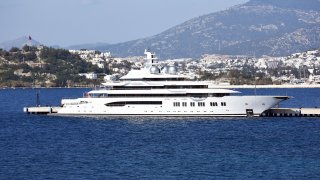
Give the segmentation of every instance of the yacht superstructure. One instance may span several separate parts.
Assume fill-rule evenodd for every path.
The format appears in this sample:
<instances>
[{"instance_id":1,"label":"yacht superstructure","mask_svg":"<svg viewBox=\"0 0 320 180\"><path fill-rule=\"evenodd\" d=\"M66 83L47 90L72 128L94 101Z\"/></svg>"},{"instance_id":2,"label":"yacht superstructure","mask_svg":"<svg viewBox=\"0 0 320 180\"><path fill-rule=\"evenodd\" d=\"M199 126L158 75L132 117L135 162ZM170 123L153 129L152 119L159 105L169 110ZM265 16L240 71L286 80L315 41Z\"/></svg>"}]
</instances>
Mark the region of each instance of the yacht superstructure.
<instances>
[{"instance_id":1,"label":"yacht superstructure","mask_svg":"<svg viewBox=\"0 0 320 180\"><path fill-rule=\"evenodd\" d=\"M120 78L120 81L112 81L103 83L105 88L88 92L84 97L75 99L62 99L60 108L57 113L63 115L98 115L121 116L219 116L259 116L265 111L280 103L280 102L289 98L288 96L240 96L238 91L233 90L209 87L209 84L205 82L188 80L187 76L179 74L174 64L160 67L157 61L155 54L145 50L146 62L143 68L131 70L128 74Z\"/></svg>"}]
</instances>

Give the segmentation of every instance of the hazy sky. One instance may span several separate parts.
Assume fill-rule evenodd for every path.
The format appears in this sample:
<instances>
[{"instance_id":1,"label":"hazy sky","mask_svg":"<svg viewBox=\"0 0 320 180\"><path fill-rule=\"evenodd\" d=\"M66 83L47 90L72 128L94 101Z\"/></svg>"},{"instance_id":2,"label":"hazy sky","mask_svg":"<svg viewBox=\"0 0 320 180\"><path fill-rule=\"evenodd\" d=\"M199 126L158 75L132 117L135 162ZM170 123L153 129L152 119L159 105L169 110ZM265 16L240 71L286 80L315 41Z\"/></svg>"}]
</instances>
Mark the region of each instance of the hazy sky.
<instances>
[{"instance_id":1,"label":"hazy sky","mask_svg":"<svg viewBox=\"0 0 320 180\"><path fill-rule=\"evenodd\" d=\"M231 6L243 3L249 0L0 0L0 42L14 39L23 36L31 35L35 39L47 45L56 45L65 46L77 44L101 42L114 43L137 39L157 34L169 28L195 17L217 11L226 9Z\"/></svg>"}]
</instances>

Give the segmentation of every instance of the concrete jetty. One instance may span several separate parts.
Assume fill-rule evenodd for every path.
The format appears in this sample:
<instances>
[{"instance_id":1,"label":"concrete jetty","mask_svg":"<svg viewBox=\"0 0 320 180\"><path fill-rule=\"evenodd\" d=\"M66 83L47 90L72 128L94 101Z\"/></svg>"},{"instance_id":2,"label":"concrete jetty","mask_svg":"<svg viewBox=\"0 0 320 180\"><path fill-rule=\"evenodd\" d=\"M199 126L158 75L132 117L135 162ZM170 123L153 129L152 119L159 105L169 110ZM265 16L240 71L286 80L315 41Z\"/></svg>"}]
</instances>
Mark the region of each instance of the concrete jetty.
<instances>
[{"instance_id":1,"label":"concrete jetty","mask_svg":"<svg viewBox=\"0 0 320 180\"><path fill-rule=\"evenodd\" d=\"M26 107L22 110L26 113L29 114L48 114L57 113L58 111L61 107L55 107L49 106L45 107L39 106L35 106L37 107Z\"/></svg>"},{"instance_id":2,"label":"concrete jetty","mask_svg":"<svg viewBox=\"0 0 320 180\"><path fill-rule=\"evenodd\" d=\"M260 116L267 117L320 117L320 108L272 108L262 113L262 115Z\"/></svg>"}]
</instances>

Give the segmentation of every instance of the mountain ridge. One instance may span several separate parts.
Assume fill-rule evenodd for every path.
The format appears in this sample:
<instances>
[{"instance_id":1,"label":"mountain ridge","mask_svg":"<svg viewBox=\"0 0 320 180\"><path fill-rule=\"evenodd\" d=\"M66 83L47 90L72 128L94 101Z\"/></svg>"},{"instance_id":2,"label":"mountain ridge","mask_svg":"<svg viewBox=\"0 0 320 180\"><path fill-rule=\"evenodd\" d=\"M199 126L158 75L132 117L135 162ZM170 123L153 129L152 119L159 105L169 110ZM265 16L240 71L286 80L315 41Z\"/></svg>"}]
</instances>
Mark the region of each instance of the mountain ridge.
<instances>
[{"instance_id":1,"label":"mountain ridge","mask_svg":"<svg viewBox=\"0 0 320 180\"><path fill-rule=\"evenodd\" d=\"M92 43L68 46L66 49L89 49L112 52L113 55L123 57L141 55L144 49L149 48L156 52L162 58L180 58L187 57L196 58L204 54L218 54L260 56L266 55L271 56L284 56L290 54L320 47L320 0L309 0L305 1L297 0L287 0L283 1L275 0L252 0L243 4L234 6L222 11L208 14L193 18L153 36L148 37L115 44L101 43ZM21 47L26 44L37 45L42 44L37 41L28 39L28 36L24 36L17 39L5 42L0 44L0 48L8 50L12 47Z\"/></svg>"},{"instance_id":2,"label":"mountain ridge","mask_svg":"<svg viewBox=\"0 0 320 180\"><path fill-rule=\"evenodd\" d=\"M308 10L320 11L320 7L319 5L320 1L318 0L280 0L252 0L248 2L245 4L250 5L270 5L283 8L301 9ZM307 3L305 2L307 1Z\"/></svg>"},{"instance_id":3,"label":"mountain ridge","mask_svg":"<svg viewBox=\"0 0 320 180\"><path fill-rule=\"evenodd\" d=\"M252 0L246 3L232 7L226 10L197 17L180 24L154 36L126 42L97 47L97 50L104 51L109 51L118 56L125 56L138 55L142 53L143 49L150 48L165 58L198 57L204 54L252 55L263 56L261 55L282 56L292 53L320 47L320 38L318 37L320 30L320 12L313 10L320 7L320 1L316 0L312 0L305 2L303 7L299 5L302 1L294 0L288 0L294 4L280 3L275 0ZM314 9L306 8L314 6Z\"/></svg>"}]
</instances>

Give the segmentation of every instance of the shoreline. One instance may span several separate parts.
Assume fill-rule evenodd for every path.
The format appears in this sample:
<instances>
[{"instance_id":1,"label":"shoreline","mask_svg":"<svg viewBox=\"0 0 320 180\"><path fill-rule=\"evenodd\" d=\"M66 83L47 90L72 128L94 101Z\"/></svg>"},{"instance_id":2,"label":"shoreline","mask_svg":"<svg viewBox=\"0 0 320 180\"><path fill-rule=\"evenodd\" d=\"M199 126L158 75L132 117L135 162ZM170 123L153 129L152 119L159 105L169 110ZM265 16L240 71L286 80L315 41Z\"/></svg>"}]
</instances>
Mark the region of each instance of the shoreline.
<instances>
[{"instance_id":1,"label":"shoreline","mask_svg":"<svg viewBox=\"0 0 320 180\"><path fill-rule=\"evenodd\" d=\"M298 88L320 88L320 84L316 85L288 85L290 84L282 85L223 85L209 84L209 88L219 88L224 89L222 88L229 89L255 89L253 88L260 89L272 89L281 88L285 89ZM0 87L0 90L11 89L76 89L80 88L87 89L94 89L94 87Z\"/></svg>"},{"instance_id":2,"label":"shoreline","mask_svg":"<svg viewBox=\"0 0 320 180\"><path fill-rule=\"evenodd\" d=\"M94 89L94 87L0 87L0 90L11 89Z\"/></svg>"},{"instance_id":3,"label":"shoreline","mask_svg":"<svg viewBox=\"0 0 320 180\"><path fill-rule=\"evenodd\" d=\"M318 85L290 85L286 84L288 85L212 85L211 87L223 88L232 89L236 88L237 89L255 89L253 88L262 89L272 89L281 88L285 89L298 88L320 88L320 84Z\"/></svg>"}]
</instances>

